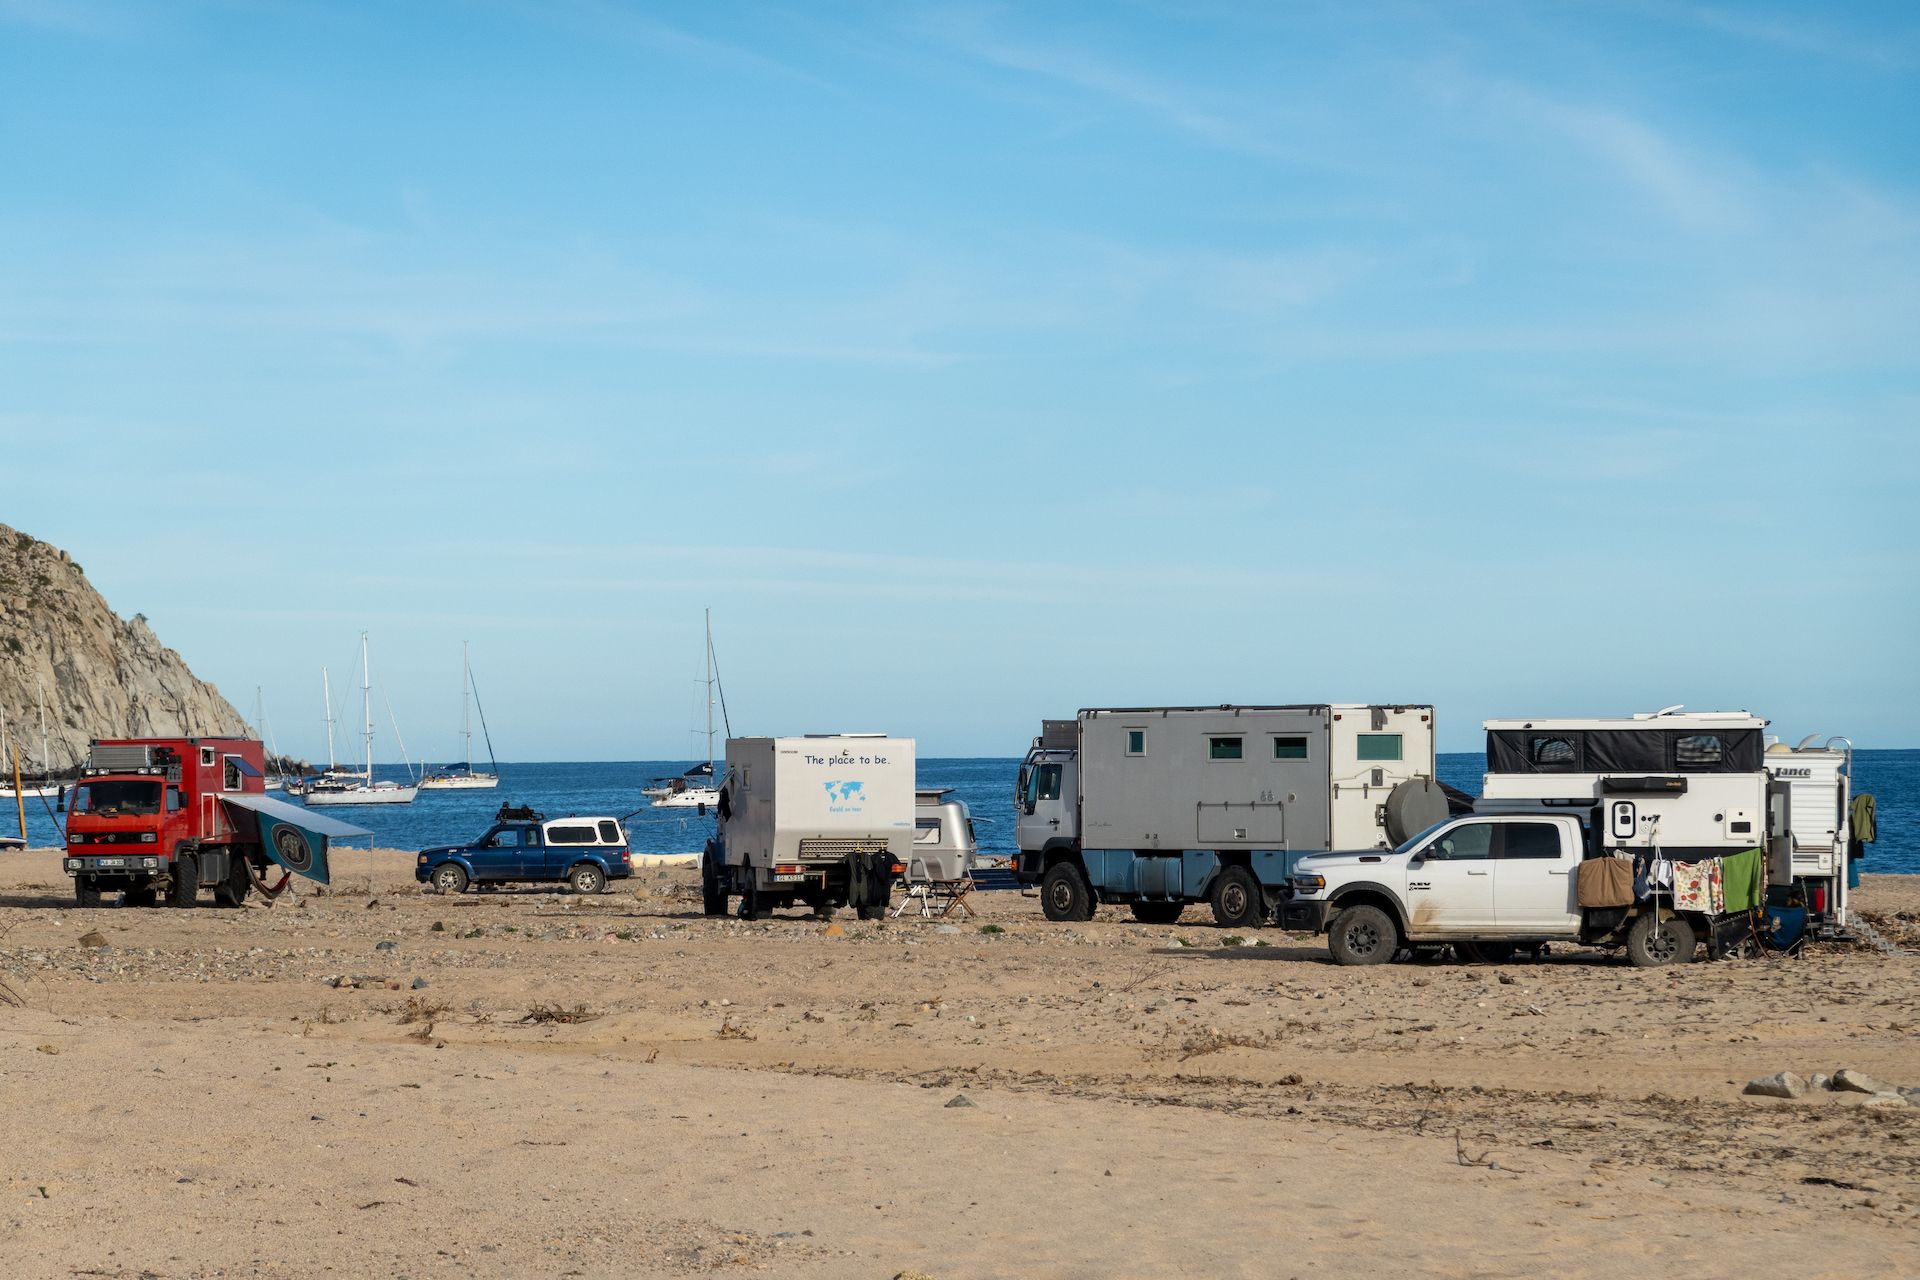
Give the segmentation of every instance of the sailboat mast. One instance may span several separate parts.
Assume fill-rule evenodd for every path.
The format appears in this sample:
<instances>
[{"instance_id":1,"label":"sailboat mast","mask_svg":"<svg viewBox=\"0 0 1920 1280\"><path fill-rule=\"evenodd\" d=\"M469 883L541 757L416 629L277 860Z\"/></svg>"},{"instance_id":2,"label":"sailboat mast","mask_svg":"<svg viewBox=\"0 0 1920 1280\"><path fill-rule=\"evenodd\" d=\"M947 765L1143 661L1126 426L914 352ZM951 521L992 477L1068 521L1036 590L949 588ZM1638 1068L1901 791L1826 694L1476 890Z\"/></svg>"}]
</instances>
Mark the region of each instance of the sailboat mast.
<instances>
[{"instance_id":1,"label":"sailboat mast","mask_svg":"<svg viewBox=\"0 0 1920 1280\"><path fill-rule=\"evenodd\" d=\"M362 632L364 741L365 745L365 785L370 789L372 785L372 766L371 755L374 730L371 715L370 692L370 669L368 661L367 633Z\"/></svg>"},{"instance_id":2,"label":"sailboat mast","mask_svg":"<svg viewBox=\"0 0 1920 1280\"><path fill-rule=\"evenodd\" d=\"M39 721L42 752L40 762L43 778L50 778L52 772L48 746L45 711L44 683L36 680L39 704Z\"/></svg>"},{"instance_id":3,"label":"sailboat mast","mask_svg":"<svg viewBox=\"0 0 1920 1280\"><path fill-rule=\"evenodd\" d=\"M473 772L473 764L471 746L470 713L471 695L471 680L469 650L469 643L463 640L463 737L465 742L467 770L469 777Z\"/></svg>"},{"instance_id":4,"label":"sailboat mast","mask_svg":"<svg viewBox=\"0 0 1920 1280\"><path fill-rule=\"evenodd\" d=\"M325 702L325 718L327 741L328 773L332 772L336 769L334 728L335 722L331 704L329 669L323 665L323 695Z\"/></svg>"},{"instance_id":5,"label":"sailboat mast","mask_svg":"<svg viewBox=\"0 0 1920 1280\"><path fill-rule=\"evenodd\" d=\"M705 649L707 702L706 709L706 733L707 741L708 785L711 785L714 761L714 729L713 720L714 698L713 659L710 607L703 611L705 616L706 645Z\"/></svg>"}]
</instances>

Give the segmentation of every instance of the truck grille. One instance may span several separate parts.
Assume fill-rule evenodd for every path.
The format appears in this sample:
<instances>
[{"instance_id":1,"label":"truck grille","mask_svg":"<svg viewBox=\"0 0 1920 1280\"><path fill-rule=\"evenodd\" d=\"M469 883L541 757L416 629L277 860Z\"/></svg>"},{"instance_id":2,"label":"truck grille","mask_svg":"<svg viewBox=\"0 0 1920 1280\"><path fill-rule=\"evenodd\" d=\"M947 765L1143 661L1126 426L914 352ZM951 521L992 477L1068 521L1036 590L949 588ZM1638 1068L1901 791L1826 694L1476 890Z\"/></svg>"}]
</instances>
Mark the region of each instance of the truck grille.
<instances>
[{"instance_id":1,"label":"truck grille","mask_svg":"<svg viewBox=\"0 0 1920 1280\"><path fill-rule=\"evenodd\" d=\"M139 745L95 745L90 752L88 767L93 770L108 771L139 770L151 766L150 748Z\"/></svg>"},{"instance_id":2,"label":"truck grille","mask_svg":"<svg viewBox=\"0 0 1920 1280\"><path fill-rule=\"evenodd\" d=\"M841 859L851 854L872 854L887 851L888 845L884 838L815 838L800 840L798 856L803 861L828 861Z\"/></svg>"}]
</instances>

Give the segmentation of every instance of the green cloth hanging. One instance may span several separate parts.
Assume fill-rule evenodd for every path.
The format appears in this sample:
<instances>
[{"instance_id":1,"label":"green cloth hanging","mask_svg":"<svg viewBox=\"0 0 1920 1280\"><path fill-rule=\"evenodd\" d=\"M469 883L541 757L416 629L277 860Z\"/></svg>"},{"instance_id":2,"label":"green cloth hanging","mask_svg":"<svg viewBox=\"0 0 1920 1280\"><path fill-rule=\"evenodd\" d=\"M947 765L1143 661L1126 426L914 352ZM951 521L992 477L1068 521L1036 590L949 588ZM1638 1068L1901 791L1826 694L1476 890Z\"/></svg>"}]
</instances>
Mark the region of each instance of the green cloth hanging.
<instances>
[{"instance_id":1,"label":"green cloth hanging","mask_svg":"<svg viewBox=\"0 0 1920 1280\"><path fill-rule=\"evenodd\" d=\"M1764 891L1764 861L1761 849L1755 848L1721 858L1724 911L1731 913L1749 911L1759 907Z\"/></svg>"},{"instance_id":2,"label":"green cloth hanging","mask_svg":"<svg viewBox=\"0 0 1920 1280\"><path fill-rule=\"evenodd\" d=\"M1851 805L1850 815L1851 839L1858 843L1867 844L1876 842L1876 809L1874 796L1870 793L1861 793L1854 796Z\"/></svg>"}]
</instances>

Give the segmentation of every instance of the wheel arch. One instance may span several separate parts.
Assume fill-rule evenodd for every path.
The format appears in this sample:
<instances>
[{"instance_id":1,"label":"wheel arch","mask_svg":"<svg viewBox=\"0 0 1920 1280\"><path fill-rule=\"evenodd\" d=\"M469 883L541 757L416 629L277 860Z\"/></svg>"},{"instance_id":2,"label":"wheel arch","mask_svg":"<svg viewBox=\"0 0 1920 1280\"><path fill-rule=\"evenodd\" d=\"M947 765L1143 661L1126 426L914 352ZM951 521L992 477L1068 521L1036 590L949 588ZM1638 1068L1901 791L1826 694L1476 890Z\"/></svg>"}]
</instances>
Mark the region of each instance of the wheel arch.
<instances>
[{"instance_id":1,"label":"wheel arch","mask_svg":"<svg viewBox=\"0 0 1920 1280\"><path fill-rule=\"evenodd\" d=\"M1387 887L1378 883L1363 881L1344 886L1336 890L1329 899L1332 910L1329 914L1329 924L1333 915L1355 905L1371 905L1381 908L1394 923L1404 940L1409 934L1408 917L1398 896Z\"/></svg>"}]
</instances>

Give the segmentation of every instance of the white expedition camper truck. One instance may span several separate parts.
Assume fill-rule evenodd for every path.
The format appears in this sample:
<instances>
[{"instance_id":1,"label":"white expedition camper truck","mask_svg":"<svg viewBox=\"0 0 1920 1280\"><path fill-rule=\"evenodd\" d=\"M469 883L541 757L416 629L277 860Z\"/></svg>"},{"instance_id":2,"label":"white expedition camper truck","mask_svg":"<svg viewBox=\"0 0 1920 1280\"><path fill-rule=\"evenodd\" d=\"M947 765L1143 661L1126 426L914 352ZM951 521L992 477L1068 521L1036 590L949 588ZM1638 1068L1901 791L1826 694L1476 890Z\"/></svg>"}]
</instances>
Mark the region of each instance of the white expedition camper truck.
<instances>
[{"instance_id":1,"label":"white expedition camper truck","mask_svg":"<svg viewBox=\"0 0 1920 1280\"><path fill-rule=\"evenodd\" d=\"M1378 963L1401 951L1451 944L1469 958L1499 959L1519 946L1560 939L1625 948L1637 966L1686 962L1703 940L1749 937L1756 929L1777 941L1809 928L1820 936L1844 936L1850 803L1850 752L1835 738L1822 747L1766 745L1763 720L1743 712L1683 714L1678 707L1627 718L1488 720L1488 773L1473 815L1454 817L1386 852L1332 853L1299 861L1280 917L1288 927L1328 932L1330 949L1341 963ZM1734 859L1754 873L1744 885L1725 885L1726 910L1716 903L1719 882L1710 878L1704 904L1645 881L1657 863L1689 867L1716 859ZM1625 903L1583 907L1578 889L1583 862L1618 856L1634 868L1634 886Z\"/></svg>"},{"instance_id":2,"label":"white expedition camper truck","mask_svg":"<svg viewBox=\"0 0 1920 1280\"><path fill-rule=\"evenodd\" d=\"M716 834L702 858L704 913L724 916L730 895L739 895L742 918L766 919L773 909L803 902L825 916L838 906L854 905L863 919L881 919L889 902L894 877L903 873L911 855L916 831L915 742L881 735L843 734L777 738L732 738L726 742L726 768L716 803Z\"/></svg>"},{"instance_id":3,"label":"white expedition camper truck","mask_svg":"<svg viewBox=\"0 0 1920 1280\"><path fill-rule=\"evenodd\" d=\"M1228 706L1087 709L1074 720L1046 721L1021 767L1016 792L1016 880L1039 885L1044 914L1053 921L1087 920L1101 903L1124 904L1143 923L1172 923L1189 903L1208 901L1218 925L1250 929L1269 923L1296 859L1308 852L1361 847L1385 848L1447 814L1450 805L1435 777L1433 708L1423 704L1321 704Z\"/></svg>"}]
</instances>

